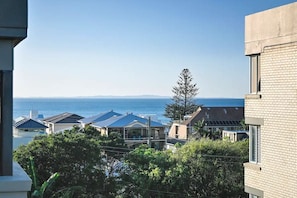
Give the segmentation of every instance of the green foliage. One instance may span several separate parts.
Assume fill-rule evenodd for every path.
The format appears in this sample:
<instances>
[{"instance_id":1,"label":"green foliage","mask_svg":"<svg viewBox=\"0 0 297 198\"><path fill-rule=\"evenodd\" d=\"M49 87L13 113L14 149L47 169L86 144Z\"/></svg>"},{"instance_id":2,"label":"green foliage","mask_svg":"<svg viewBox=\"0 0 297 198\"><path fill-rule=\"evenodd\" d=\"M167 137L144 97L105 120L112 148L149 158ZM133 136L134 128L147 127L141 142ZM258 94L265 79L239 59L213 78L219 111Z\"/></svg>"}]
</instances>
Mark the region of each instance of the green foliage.
<instances>
[{"instance_id":1,"label":"green foliage","mask_svg":"<svg viewBox=\"0 0 297 198\"><path fill-rule=\"evenodd\" d=\"M203 137L209 137L209 135L208 131L204 130L205 123L204 119L200 120L197 120L199 121L195 122L193 127L195 132L192 134L191 135L192 137L191 138L195 139L199 139Z\"/></svg>"},{"instance_id":2,"label":"green foliage","mask_svg":"<svg viewBox=\"0 0 297 198\"><path fill-rule=\"evenodd\" d=\"M180 106L180 105L176 103L171 103L173 104L167 104L165 108L165 112L164 116L168 117L169 118L173 121L174 120L181 120L182 118L182 106Z\"/></svg>"},{"instance_id":3,"label":"green foliage","mask_svg":"<svg viewBox=\"0 0 297 198\"><path fill-rule=\"evenodd\" d=\"M197 89L195 82L193 85L192 81L193 79L189 69L183 69L181 73L177 82L177 85L172 88L172 91L174 95L172 99L174 103L170 104L167 104L165 109L165 113L164 115L172 120L176 120L181 119L186 115L193 113L198 107L199 106L194 103L194 98L198 93L198 87Z\"/></svg>"},{"instance_id":4,"label":"green foliage","mask_svg":"<svg viewBox=\"0 0 297 198\"><path fill-rule=\"evenodd\" d=\"M123 197L145 197L198 197L202 198L215 197L222 197L235 198L246 197L243 187L243 168L242 164L248 160L248 141L232 143L224 141L212 141L208 139L202 139L198 141L192 141L179 148L175 152L165 151L157 151L153 149L144 147L138 148L126 156L127 174L123 175L122 179L125 184L125 188Z\"/></svg>"},{"instance_id":5,"label":"green foliage","mask_svg":"<svg viewBox=\"0 0 297 198\"><path fill-rule=\"evenodd\" d=\"M89 136L94 138L95 137L99 137L100 139L101 135L99 132L96 128L89 126L84 127L86 128L79 128L78 126L74 126L70 131L70 132L75 133L83 133Z\"/></svg>"},{"instance_id":6,"label":"green foliage","mask_svg":"<svg viewBox=\"0 0 297 198\"><path fill-rule=\"evenodd\" d=\"M32 198L34 197L35 198L43 198L45 194L45 191L51 187L54 182L58 179L59 175L59 173L53 173L55 174L51 175L49 179L43 183L41 187L34 190L32 194L31 195Z\"/></svg>"},{"instance_id":7,"label":"green foliage","mask_svg":"<svg viewBox=\"0 0 297 198\"><path fill-rule=\"evenodd\" d=\"M174 156L177 162L173 172L177 171L182 177L175 181L177 185L181 185L187 180L187 185L183 185L183 190L188 196L195 197L237 197L244 197L246 196L243 189L243 168L242 164L248 160L248 145L247 141L232 143L224 141L212 141L208 139L202 139L199 141L194 141L190 142L177 151Z\"/></svg>"},{"instance_id":8,"label":"green foliage","mask_svg":"<svg viewBox=\"0 0 297 198\"><path fill-rule=\"evenodd\" d=\"M248 130L248 126L249 125L245 124L245 120L243 118L240 122L240 127L241 125L240 129L243 130Z\"/></svg>"},{"instance_id":9,"label":"green foliage","mask_svg":"<svg viewBox=\"0 0 297 198\"><path fill-rule=\"evenodd\" d=\"M193 128L194 128L194 132L191 134L190 135L190 139L195 140L197 140L201 138L208 138L213 140L217 140L222 138L221 137L222 130L220 129L216 131L206 130L204 129L205 125L205 123L204 119L200 120L199 119L196 123L195 121Z\"/></svg>"},{"instance_id":10,"label":"green foliage","mask_svg":"<svg viewBox=\"0 0 297 198\"><path fill-rule=\"evenodd\" d=\"M147 146L140 146L128 154L125 158L125 163L127 167L125 174L122 174L122 179L124 186L124 191L122 194L123 197L138 197L139 194L142 197L164 197L164 192L169 192L164 179L166 178L166 171L173 165L170 160L170 156L167 152L161 151L156 150L152 148L148 148Z\"/></svg>"},{"instance_id":11,"label":"green foliage","mask_svg":"<svg viewBox=\"0 0 297 198\"><path fill-rule=\"evenodd\" d=\"M121 144L122 141L113 136L110 138L103 136L91 136L94 130L90 128L91 129L82 132L79 128L72 128L74 129L62 133L39 137L38 137L27 145L19 147L14 153L14 160L16 160L32 178L36 178L36 181L46 181L52 175L57 172L61 175L59 177L51 189L55 189L54 192L49 190L45 191L45 198L58 192L70 192L76 196L77 196L79 192L80 197L91 197L97 195L108 197L114 197L117 190L116 188L116 178L107 177L106 168L109 164L109 160L106 160L106 154L104 146L109 146L113 147L117 145L123 147ZM36 174L30 170L30 162L29 160L32 156L34 159ZM77 194L73 193L73 190L68 190L72 188L78 190Z\"/></svg>"},{"instance_id":12,"label":"green foliage","mask_svg":"<svg viewBox=\"0 0 297 198\"><path fill-rule=\"evenodd\" d=\"M109 136L105 136L105 135L102 136L96 128L90 126L86 126L85 128L74 127L68 132L75 133L82 133L87 135L88 137L96 139L107 156L119 159L123 156L121 154L122 152L121 148L122 149L128 148L127 147L127 145L126 145L124 140L119 133L113 132L110 133Z\"/></svg>"},{"instance_id":13,"label":"green foliage","mask_svg":"<svg viewBox=\"0 0 297 198\"><path fill-rule=\"evenodd\" d=\"M49 179L42 184L41 187L39 186L36 175L35 167L33 159L33 157L31 157L29 158L30 162L29 165L32 175L32 184L33 182L32 189L32 193L28 194L28 197L37 198L43 198L46 190L50 188L54 182L58 179L59 175L59 173L55 173L51 175Z\"/></svg>"},{"instance_id":14,"label":"green foliage","mask_svg":"<svg viewBox=\"0 0 297 198\"><path fill-rule=\"evenodd\" d=\"M196 141L191 141L182 146L177 146L175 151L159 151L145 146L141 146L129 152L124 143L117 133L113 133L108 137L99 135L93 128L85 129L74 128L62 133L37 138L26 146L22 146L14 152L14 158L33 179L32 197L131 197L141 197L150 198L172 197L176 198L193 197L206 198L210 197L235 198L247 197L243 189L243 163L248 161L248 141L235 142L223 141L214 141L203 138ZM120 160L124 154L124 159Z\"/></svg>"}]
</instances>

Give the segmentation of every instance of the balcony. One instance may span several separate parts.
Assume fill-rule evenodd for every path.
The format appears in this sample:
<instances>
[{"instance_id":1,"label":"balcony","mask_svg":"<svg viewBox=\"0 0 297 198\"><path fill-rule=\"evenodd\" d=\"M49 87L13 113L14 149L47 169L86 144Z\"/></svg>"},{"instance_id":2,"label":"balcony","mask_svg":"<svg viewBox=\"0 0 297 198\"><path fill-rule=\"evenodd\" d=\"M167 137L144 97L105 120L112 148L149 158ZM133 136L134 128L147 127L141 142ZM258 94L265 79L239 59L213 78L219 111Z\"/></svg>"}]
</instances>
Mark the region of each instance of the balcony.
<instances>
[{"instance_id":1,"label":"balcony","mask_svg":"<svg viewBox=\"0 0 297 198\"><path fill-rule=\"evenodd\" d=\"M108 134L115 133L119 134L127 143L130 142L136 142L140 143L143 142L147 142L149 138L149 133L147 129L148 128L128 128L122 129L124 128L120 128L116 129L109 129ZM164 129L158 128L152 128L151 131L150 138L152 142L165 141L165 136Z\"/></svg>"}]
</instances>

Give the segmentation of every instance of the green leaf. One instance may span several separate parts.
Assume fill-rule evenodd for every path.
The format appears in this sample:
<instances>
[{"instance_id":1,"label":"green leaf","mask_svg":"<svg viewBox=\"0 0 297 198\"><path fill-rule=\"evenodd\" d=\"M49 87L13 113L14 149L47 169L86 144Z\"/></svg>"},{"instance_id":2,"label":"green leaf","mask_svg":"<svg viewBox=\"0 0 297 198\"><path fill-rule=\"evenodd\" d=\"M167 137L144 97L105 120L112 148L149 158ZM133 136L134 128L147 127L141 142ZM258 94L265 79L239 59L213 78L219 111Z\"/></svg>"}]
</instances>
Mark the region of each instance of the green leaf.
<instances>
[{"instance_id":1,"label":"green leaf","mask_svg":"<svg viewBox=\"0 0 297 198\"><path fill-rule=\"evenodd\" d=\"M44 195L44 193L47 189L51 187L51 186L58 178L60 176L59 173L53 173L55 174L51 175L49 179L43 183L40 189L42 195Z\"/></svg>"}]
</instances>

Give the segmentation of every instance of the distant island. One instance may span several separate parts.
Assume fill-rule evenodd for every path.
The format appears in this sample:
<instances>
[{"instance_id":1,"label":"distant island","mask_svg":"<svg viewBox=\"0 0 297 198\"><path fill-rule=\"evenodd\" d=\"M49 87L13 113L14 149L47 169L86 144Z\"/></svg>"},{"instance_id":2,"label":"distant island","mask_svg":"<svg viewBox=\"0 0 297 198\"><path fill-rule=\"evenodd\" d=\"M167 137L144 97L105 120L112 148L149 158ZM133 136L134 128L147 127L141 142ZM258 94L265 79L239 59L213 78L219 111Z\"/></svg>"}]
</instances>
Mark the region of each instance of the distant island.
<instances>
[{"instance_id":1,"label":"distant island","mask_svg":"<svg viewBox=\"0 0 297 198\"><path fill-rule=\"evenodd\" d=\"M123 96L117 95L119 96L111 95L98 95L94 96L44 96L22 97L16 96L15 99L30 99L34 98L39 99L45 98L46 99L65 99L70 98L68 99L73 99L77 98L78 99L82 98L87 99L93 99L91 98L97 99L101 99L99 98L106 99L110 98L115 99L156 99L169 99L173 97L171 96L152 95L121 95ZM243 99L243 96L242 98L238 97L197 97L194 99Z\"/></svg>"},{"instance_id":2,"label":"distant island","mask_svg":"<svg viewBox=\"0 0 297 198\"><path fill-rule=\"evenodd\" d=\"M95 96L77 96L80 98L122 98L120 99L125 98L133 98L137 99L144 98L171 98L171 96L167 96L153 95L125 95L121 96L107 95L99 95Z\"/></svg>"},{"instance_id":3,"label":"distant island","mask_svg":"<svg viewBox=\"0 0 297 198\"><path fill-rule=\"evenodd\" d=\"M171 96L167 96L153 95L126 95L122 96L106 95L99 95L95 96L44 96L36 97L38 96L28 97L13 97L16 98L25 98L23 99L30 98L37 98L43 99L41 98L52 99L57 99L70 98L72 99L79 98L77 99L82 98L89 99L96 98L100 99L101 98L111 98L126 99L124 98L130 99L128 98L139 99L143 98L148 99L152 99L157 98L155 99L160 99L165 98L163 99L170 98L171 98Z\"/></svg>"}]
</instances>

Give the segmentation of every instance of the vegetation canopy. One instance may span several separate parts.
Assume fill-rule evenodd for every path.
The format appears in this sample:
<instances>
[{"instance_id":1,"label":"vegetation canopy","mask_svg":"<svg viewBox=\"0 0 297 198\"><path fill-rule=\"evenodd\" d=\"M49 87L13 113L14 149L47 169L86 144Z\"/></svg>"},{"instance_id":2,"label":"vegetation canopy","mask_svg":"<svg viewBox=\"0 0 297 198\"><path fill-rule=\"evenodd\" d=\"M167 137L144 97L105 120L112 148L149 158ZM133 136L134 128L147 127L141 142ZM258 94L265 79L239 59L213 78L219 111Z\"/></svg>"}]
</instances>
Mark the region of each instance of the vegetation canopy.
<instances>
[{"instance_id":1,"label":"vegetation canopy","mask_svg":"<svg viewBox=\"0 0 297 198\"><path fill-rule=\"evenodd\" d=\"M116 134L112 134L108 137L102 136L93 128L88 127L84 129L75 127L62 133L37 137L28 145L19 147L14 153L14 159L20 164L33 180L32 191L29 197L115 197L122 198L126 197L161 198L172 197L176 198L192 197L207 198L211 197L226 198L235 198L248 197L244 191L243 178L243 163L248 161L248 141L234 142L218 140L214 141L203 137L197 141L190 141L182 146L176 147L174 151L168 150L161 151L142 145L135 149L127 148L123 140Z\"/></svg>"},{"instance_id":2,"label":"vegetation canopy","mask_svg":"<svg viewBox=\"0 0 297 198\"><path fill-rule=\"evenodd\" d=\"M107 177L113 174L107 171L116 171L116 168L106 168L109 166L113 166L117 160L113 157L117 157L117 152L113 152L117 147L124 148L124 141L111 135L110 137L94 135L95 129L90 127L80 131L78 127L74 127L73 129L65 131L62 133L54 134L46 136L38 136L26 146L20 146L14 153L14 158L24 169L39 185L55 173L59 173L59 177L52 185L51 189L47 190L44 197L53 197L52 195L56 194L57 198L62 196L56 192L65 192L67 189L75 187L77 189L76 196L83 197L91 197L96 195L100 195L106 197L114 197L117 190L116 187L116 177ZM35 172L33 177L33 172L30 163L30 158L33 159ZM54 192L50 190L55 188Z\"/></svg>"},{"instance_id":3,"label":"vegetation canopy","mask_svg":"<svg viewBox=\"0 0 297 198\"><path fill-rule=\"evenodd\" d=\"M124 185L122 195L124 197L145 197L149 198L158 197L181 197L179 198L189 197L210 198L208 197L229 198L235 198L248 197L244 191L243 176L243 163L248 160L248 141L245 141L232 143L228 141L214 141L203 138L198 141L191 141L172 152L168 150L164 151L158 151L150 148L140 147L129 153L125 158L125 163L128 170L122 176L122 180Z\"/></svg>"}]
</instances>

